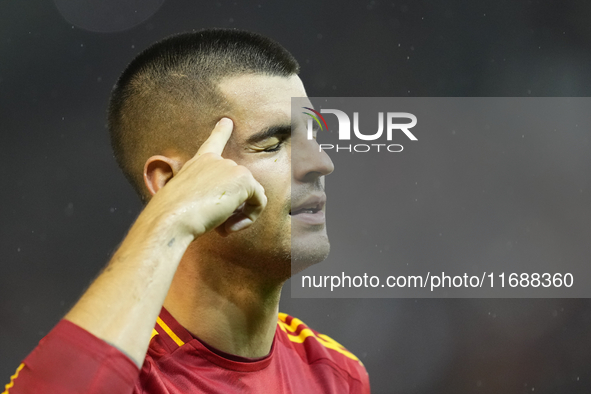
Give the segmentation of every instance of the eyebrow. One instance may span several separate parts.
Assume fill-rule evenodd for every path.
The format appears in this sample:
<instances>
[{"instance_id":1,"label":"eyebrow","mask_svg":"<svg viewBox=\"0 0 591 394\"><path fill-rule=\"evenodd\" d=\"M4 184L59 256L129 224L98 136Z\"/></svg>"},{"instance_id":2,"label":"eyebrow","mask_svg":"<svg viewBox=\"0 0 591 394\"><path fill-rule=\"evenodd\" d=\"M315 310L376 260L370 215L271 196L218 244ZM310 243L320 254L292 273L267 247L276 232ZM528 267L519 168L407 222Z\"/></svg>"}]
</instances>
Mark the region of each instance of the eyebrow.
<instances>
[{"instance_id":1,"label":"eyebrow","mask_svg":"<svg viewBox=\"0 0 591 394\"><path fill-rule=\"evenodd\" d=\"M291 125L275 125L264 129L254 134L247 139L247 144L255 144L270 138L286 139L286 138L291 136Z\"/></svg>"}]
</instances>

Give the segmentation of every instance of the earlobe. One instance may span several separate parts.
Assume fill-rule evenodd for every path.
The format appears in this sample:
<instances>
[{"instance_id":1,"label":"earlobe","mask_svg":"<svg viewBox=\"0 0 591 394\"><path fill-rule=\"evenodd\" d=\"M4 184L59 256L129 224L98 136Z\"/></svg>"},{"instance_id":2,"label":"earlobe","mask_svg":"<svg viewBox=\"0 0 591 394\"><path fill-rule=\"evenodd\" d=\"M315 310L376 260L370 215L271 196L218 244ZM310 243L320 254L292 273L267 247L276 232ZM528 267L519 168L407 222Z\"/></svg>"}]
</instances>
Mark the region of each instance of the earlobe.
<instances>
[{"instance_id":1,"label":"earlobe","mask_svg":"<svg viewBox=\"0 0 591 394\"><path fill-rule=\"evenodd\" d=\"M167 182L175 176L182 167L182 163L177 159L160 155L149 157L145 164L143 174L144 182L151 195L156 194L161 188L165 186Z\"/></svg>"}]
</instances>

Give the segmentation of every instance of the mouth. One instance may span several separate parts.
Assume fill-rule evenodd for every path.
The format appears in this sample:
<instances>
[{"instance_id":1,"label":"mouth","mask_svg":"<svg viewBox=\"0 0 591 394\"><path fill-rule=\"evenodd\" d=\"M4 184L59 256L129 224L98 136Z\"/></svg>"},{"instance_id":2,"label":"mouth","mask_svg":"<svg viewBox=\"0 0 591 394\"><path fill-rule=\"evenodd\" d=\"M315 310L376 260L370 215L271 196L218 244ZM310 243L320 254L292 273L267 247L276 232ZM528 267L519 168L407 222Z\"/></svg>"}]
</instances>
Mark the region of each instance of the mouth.
<instances>
[{"instance_id":1,"label":"mouth","mask_svg":"<svg viewBox=\"0 0 591 394\"><path fill-rule=\"evenodd\" d=\"M294 211L290 211L289 214L290 216L294 216L302 214L315 214L323 209L320 205L317 205L313 207L301 208Z\"/></svg>"},{"instance_id":2,"label":"mouth","mask_svg":"<svg viewBox=\"0 0 591 394\"><path fill-rule=\"evenodd\" d=\"M300 204L292 208L289 213L290 217L303 223L314 225L325 224L325 215L323 210L326 203L326 194L320 195L313 195Z\"/></svg>"}]
</instances>

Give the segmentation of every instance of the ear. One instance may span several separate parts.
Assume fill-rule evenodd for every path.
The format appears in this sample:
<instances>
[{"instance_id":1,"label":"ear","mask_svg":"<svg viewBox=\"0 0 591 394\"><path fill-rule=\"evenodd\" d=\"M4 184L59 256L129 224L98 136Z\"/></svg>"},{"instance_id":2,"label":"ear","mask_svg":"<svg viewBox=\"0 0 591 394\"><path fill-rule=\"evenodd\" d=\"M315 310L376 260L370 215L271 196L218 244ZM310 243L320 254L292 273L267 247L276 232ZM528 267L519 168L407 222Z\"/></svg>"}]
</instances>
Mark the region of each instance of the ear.
<instances>
[{"instance_id":1,"label":"ear","mask_svg":"<svg viewBox=\"0 0 591 394\"><path fill-rule=\"evenodd\" d=\"M157 155L151 157L146 161L143 174L144 182L151 195L155 194L171 179L180 171L184 163L180 158L163 156L161 155Z\"/></svg>"}]
</instances>

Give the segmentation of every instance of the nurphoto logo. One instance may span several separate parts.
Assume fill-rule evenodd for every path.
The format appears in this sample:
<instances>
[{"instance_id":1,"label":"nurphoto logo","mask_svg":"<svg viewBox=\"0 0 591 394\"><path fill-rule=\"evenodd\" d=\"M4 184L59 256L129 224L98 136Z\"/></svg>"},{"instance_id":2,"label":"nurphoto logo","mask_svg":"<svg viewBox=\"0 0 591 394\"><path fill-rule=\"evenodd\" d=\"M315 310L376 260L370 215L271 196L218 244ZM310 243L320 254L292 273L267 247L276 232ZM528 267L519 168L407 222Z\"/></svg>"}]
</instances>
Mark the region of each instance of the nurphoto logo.
<instances>
[{"instance_id":1,"label":"nurphoto logo","mask_svg":"<svg viewBox=\"0 0 591 394\"><path fill-rule=\"evenodd\" d=\"M336 109L321 109L320 112L308 107L302 107L312 112L302 112L310 117L307 123L307 138L310 140L314 138L314 123L322 130L328 130L328 126L326 121L322 114L332 114L337 117L338 125L338 135L339 141L351 141L351 122L349 116L343 111ZM417 119L415 115L405 112L387 112L385 116L386 120L386 141L392 141L394 132L402 131L411 141L417 141L416 137L409 129L413 128L417 123ZM392 144L380 143L362 144L337 145L329 144L319 144L319 150L328 150L333 149L337 152L341 151L356 152L368 152L372 150L394 152L401 152L404 147L400 144ZM374 141L380 139L384 133L384 112L378 112L378 130L372 134L364 134L359 129L359 112L353 112L353 131L356 138L363 141ZM406 123L399 123L399 119L406 119L411 121Z\"/></svg>"}]
</instances>

